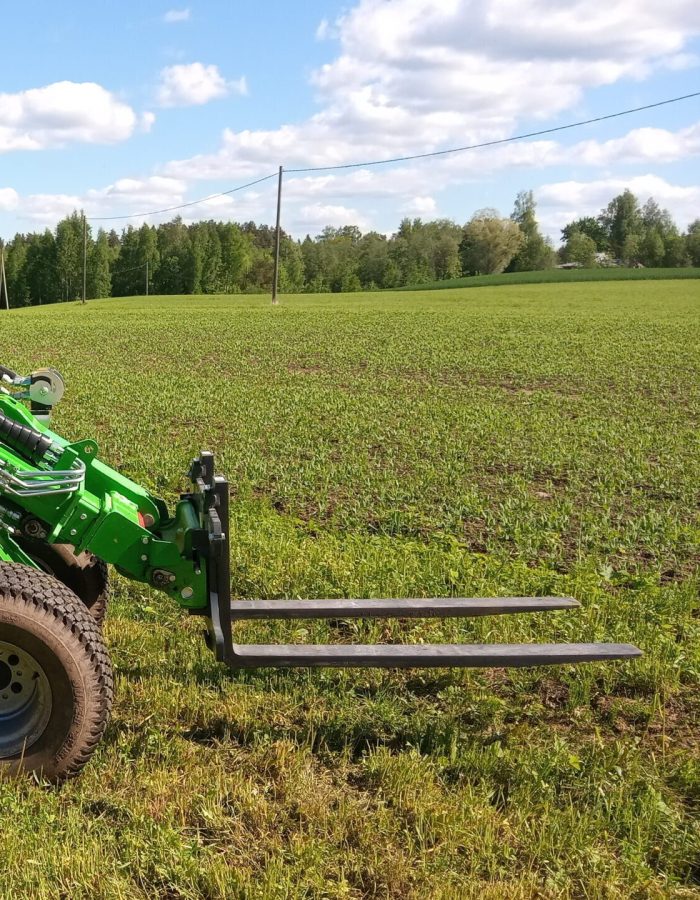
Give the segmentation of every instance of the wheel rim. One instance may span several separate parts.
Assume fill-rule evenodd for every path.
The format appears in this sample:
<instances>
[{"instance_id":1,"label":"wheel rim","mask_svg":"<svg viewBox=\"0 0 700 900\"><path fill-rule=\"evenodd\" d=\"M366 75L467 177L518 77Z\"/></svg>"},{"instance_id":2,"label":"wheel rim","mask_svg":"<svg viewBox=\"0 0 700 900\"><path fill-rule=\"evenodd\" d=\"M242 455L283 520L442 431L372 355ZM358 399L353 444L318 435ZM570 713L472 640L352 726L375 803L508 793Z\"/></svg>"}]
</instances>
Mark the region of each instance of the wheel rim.
<instances>
[{"instance_id":1,"label":"wheel rim","mask_svg":"<svg viewBox=\"0 0 700 900\"><path fill-rule=\"evenodd\" d=\"M28 652L11 643L0 641L0 759L26 752L42 735L50 718L52 707L52 695L48 680L41 666Z\"/></svg>"}]
</instances>

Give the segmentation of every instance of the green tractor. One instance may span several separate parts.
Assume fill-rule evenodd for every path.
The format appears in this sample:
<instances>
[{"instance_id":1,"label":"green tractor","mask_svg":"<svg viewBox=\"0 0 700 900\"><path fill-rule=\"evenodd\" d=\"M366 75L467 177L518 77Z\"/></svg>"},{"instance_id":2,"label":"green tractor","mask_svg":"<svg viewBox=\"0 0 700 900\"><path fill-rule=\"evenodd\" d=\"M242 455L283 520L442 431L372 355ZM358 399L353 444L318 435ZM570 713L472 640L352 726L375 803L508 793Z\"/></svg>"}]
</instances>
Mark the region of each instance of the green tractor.
<instances>
[{"instance_id":1,"label":"green tractor","mask_svg":"<svg viewBox=\"0 0 700 900\"><path fill-rule=\"evenodd\" d=\"M217 659L233 669L256 667L453 667L532 666L639 657L640 650L628 644L378 645L235 644L232 626L243 619L325 619L330 618L483 616L577 607L576 600L561 597L334 600L231 600L228 529L229 488L225 479L215 473L213 454L204 451L191 463L190 486L170 512L163 501L98 459L98 446L92 439L70 442L48 429L51 409L63 396L64 383L59 373L47 367L24 377L0 365L0 719L0 772L28 771L53 782L77 774L87 762L104 734L113 702L113 674L101 627L108 601L108 563L123 575L166 592L187 612L205 619L207 640Z\"/></svg>"}]
</instances>

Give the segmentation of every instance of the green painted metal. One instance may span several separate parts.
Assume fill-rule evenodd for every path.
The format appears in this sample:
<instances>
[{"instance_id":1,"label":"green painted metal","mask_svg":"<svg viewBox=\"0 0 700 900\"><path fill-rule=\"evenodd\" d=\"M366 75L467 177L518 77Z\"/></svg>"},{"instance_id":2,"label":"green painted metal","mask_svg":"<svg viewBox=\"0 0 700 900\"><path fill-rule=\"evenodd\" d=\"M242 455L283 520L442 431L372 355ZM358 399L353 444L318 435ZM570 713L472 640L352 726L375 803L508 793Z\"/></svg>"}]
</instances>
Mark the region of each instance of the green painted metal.
<instances>
[{"instance_id":1,"label":"green painted metal","mask_svg":"<svg viewBox=\"0 0 700 900\"><path fill-rule=\"evenodd\" d=\"M32 462L0 438L0 472L23 478L41 473L49 477L53 473L84 469L84 476L76 490L64 493L51 491L38 496L29 495L15 496L0 483L0 559L34 565L12 539L13 532L24 528L28 520L39 522L48 542L73 545L77 553L87 549L128 577L164 590L184 608L196 610L205 609L208 603L206 572L197 557L196 546L201 527L195 508L188 499L181 499L170 516L164 502L119 472L98 460L99 448L93 440L69 442L53 432L28 409L21 400L10 394L0 394L0 414L45 435L52 441L52 450L40 463Z\"/></svg>"}]
</instances>

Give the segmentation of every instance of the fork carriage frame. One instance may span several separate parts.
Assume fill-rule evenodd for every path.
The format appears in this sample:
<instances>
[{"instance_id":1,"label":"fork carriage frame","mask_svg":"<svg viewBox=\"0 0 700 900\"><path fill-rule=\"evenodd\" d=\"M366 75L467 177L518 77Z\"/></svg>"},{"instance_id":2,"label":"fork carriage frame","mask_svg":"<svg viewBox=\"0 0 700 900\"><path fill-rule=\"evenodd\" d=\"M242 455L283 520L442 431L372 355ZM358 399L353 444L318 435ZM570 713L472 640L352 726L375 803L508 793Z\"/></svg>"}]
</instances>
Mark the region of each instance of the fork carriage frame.
<instances>
[{"instance_id":1,"label":"fork carriage frame","mask_svg":"<svg viewBox=\"0 0 700 900\"><path fill-rule=\"evenodd\" d=\"M478 644L318 645L236 644L233 632L235 623L247 619L310 619L388 617L465 617L576 608L580 604L572 598L552 597L284 600L230 600L229 484L215 470L213 454L204 451L192 463L189 474L192 489L181 496L171 515L164 502L98 459L98 446L92 439L70 443L46 427L51 407L63 394L63 381L55 370L42 370L30 376L19 376L0 365L0 374L8 388L0 396L0 560L38 566L20 547L15 537L71 546L77 554L87 551L115 566L121 574L164 591L188 612L207 617L208 642L217 659L235 669L264 666L425 667L529 666L638 657L642 652L630 644Z\"/></svg>"}]
</instances>

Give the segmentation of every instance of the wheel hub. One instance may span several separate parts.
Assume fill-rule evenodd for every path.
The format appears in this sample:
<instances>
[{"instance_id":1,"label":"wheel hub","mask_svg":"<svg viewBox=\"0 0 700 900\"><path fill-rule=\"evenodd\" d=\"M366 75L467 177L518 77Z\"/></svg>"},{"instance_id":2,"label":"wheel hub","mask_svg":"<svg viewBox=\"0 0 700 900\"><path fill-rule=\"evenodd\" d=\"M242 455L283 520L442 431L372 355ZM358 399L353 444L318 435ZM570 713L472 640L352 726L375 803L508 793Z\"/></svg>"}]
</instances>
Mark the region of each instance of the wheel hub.
<instances>
[{"instance_id":1,"label":"wheel hub","mask_svg":"<svg viewBox=\"0 0 700 900\"><path fill-rule=\"evenodd\" d=\"M12 680L12 670L6 663L0 660L0 692L4 691L10 684Z\"/></svg>"},{"instance_id":2,"label":"wheel hub","mask_svg":"<svg viewBox=\"0 0 700 900\"><path fill-rule=\"evenodd\" d=\"M25 650L7 642L0 641L0 760L24 752L38 740L44 731L51 715L52 695L48 680L40 664Z\"/></svg>"}]
</instances>

